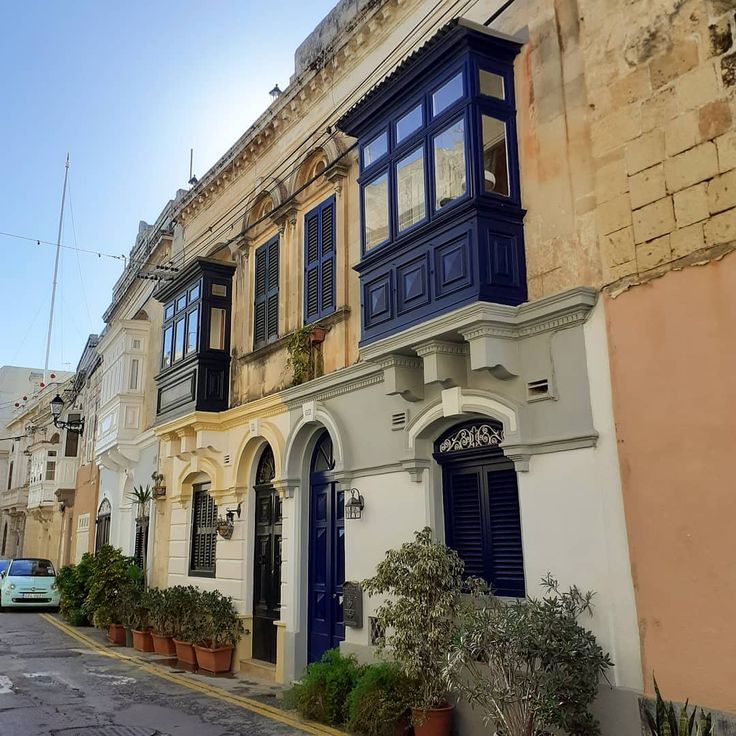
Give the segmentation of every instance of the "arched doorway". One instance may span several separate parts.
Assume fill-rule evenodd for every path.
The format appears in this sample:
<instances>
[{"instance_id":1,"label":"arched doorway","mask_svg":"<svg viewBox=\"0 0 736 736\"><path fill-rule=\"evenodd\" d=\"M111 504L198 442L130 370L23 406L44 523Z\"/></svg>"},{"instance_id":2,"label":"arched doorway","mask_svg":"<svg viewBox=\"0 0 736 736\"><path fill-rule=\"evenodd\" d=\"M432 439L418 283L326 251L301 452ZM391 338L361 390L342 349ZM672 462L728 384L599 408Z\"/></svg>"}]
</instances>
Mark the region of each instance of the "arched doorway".
<instances>
[{"instance_id":1,"label":"arched doorway","mask_svg":"<svg viewBox=\"0 0 736 736\"><path fill-rule=\"evenodd\" d=\"M343 603L343 586L345 575L344 516L344 492L337 489L337 483L329 478L329 473L335 466L332 440L328 431L324 430L320 435L313 453L310 466L308 620L308 642L307 649L308 663L319 660L324 652L339 645L344 638Z\"/></svg>"},{"instance_id":2,"label":"arched doorway","mask_svg":"<svg viewBox=\"0 0 736 736\"><path fill-rule=\"evenodd\" d=\"M97 515L96 524L95 553L103 546L109 544L110 536L111 514L111 504L106 497L100 504Z\"/></svg>"},{"instance_id":3,"label":"arched doorway","mask_svg":"<svg viewBox=\"0 0 736 736\"><path fill-rule=\"evenodd\" d=\"M256 500L255 515L255 536L253 610L253 658L272 663L276 663L276 628L273 623L280 618L282 531L282 507L281 500L272 482L275 475L275 463L272 448L268 444L262 453L257 467L255 485Z\"/></svg>"},{"instance_id":4,"label":"arched doorway","mask_svg":"<svg viewBox=\"0 0 736 736\"><path fill-rule=\"evenodd\" d=\"M523 554L517 480L514 465L504 454L500 444L503 439L503 427L500 422L486 418L454 426L443 434L435 443L434 457L443 468L443 495L446 543L458 552L465 565L465 574L481 577L491 584L498 596L523 597L525 592Z\"/></svg>"}]
</instances>

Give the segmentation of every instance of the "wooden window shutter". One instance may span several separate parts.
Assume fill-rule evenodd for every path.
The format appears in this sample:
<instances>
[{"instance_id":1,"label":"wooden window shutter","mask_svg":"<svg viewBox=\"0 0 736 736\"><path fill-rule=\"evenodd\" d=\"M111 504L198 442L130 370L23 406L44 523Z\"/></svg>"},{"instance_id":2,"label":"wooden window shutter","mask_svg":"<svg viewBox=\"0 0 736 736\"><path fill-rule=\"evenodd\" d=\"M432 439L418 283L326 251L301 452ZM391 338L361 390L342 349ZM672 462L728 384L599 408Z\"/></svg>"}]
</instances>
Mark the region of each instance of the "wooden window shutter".
<instances>
[{"instance_id":1,"label":"wooden window shutter","mask_svg":"<svg viewBox=\"0 0 736 736\"><path fill-rule=\"evenodd\" d=\"M335 257L336 253L335 236L335 201L334 196L307 214L305 218L305 278L304 282L305 298L305 324L331 313L335 308Z\"/></svg>"},{"instance_id":2,"label":"wooden window shutter","mask_svg":"<svg viewBox=\"0 0 736 736\"><path fill-rule=\"evenodd\" d=\"M279 268L279 240L277 238L256 250L255 279L254 328L254 346L258 347L278 336Z\"/></svg>"},{"instance_id":3,"label":"wooden window shutter","mask_svg":"<svg viewBox=\"0 0 736 736\"><path fill-rule=\"evenodd\" d=\"M525 593L523 554L517 480L516 471L512 468L507 468L487 472L489 515L489 576L498 595L514 597L523 597Z\"/></svg>"},{"instance_id":4,"label":"wooden window shutter","mask_svg":"<svg viewBox=\"0 0 736 736\"><path fill-rule=\"evenodd\" d=\"M444 490L448 495L446 506L448 545L455 549L465 565L465 574L486 578L483 542L483 520L481 494L482 490L480 472L473 470L466 472L452 472L450 486Z\"/></svg>"},{"instance_id":5,"label":"wooden window shutter","mask_svg":"<svg viewBox=\"0 0 736 736\"><path fill-rule=\"evenodd\" d=\"M267 252L264 246L256 250L255 273L255 291L254 318L254 343L257 345L266 341L266 270Z\"/></svg>"},{"instance_id":6,"label":"wooden window shutter","mask_svg":"<svg viewBox=\"0 0 736 736\"><path fill-rule=\"evenodd\" d=\"M270 340L278 336L278 313L279 291L279 240L277 238L268 245L267 288L267 339Z\"/></svg>"},{"instance_id":7,"label":"wooden window shutter","mask_svg":"<svg viewBox=\"0 0 736 736\"><path fill-rule=\"evenodd\" d=\"M215 571L216 551L216 543L217 507L207 488L199 488L194 491L193 502L190 572L202 575L214 575Z\"/></svg>"}]
</instances>

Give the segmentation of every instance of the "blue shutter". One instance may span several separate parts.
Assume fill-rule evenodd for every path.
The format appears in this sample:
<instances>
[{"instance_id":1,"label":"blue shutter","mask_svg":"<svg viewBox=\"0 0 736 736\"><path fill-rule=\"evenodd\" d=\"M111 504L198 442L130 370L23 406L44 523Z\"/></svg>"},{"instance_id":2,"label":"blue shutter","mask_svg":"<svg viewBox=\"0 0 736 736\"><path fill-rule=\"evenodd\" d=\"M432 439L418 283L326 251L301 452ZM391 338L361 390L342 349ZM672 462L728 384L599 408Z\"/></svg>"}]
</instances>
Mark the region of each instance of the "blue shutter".
<instances>
[{"instance_id":1,"label":"blue shutter","mask_svg":"<svg viewBox=\"0 0 736 736\"><path fill-rule=\"evenodd\" d=\"M465 575L487 578L483 545L483 518L481 496L481 475L479 471L469 470L468 472L456 471L451 473L447 479L445 490L446 540L448 545L457 551L465 566Z\"/></svg>"},{"instance_id":2,"label":"blue shutter","mask_svg":"<svg viewBox=\"0 0 736 736\"><path fill-rule=\"evenodd\" d=\"M518 494L517 477L514 468L487 471L488 501L489 512L488 519L489 577L498 595L522 598L525 594L523 555Z\"/></svg>"},{"instance_id":3,"label":"blue shutter","mask_svg":"<svg viewBox=\"0 0 736 736\"><path fill-rule=\"evenodd\" d=\"M254 314L254 346L258 347L278 336L279 265L279 242L277 237L257 250L255 256L255 291Z\"/></svg>"},{"instance_id":4,"label":"blue shutter","mask_svg":"<svg viewBox=\"0 0 736 736\"><path fill-rule=\"evenodd\" d=\"M304 281L305 299L305 324L331 313L335 308L335 256L336 252L335 237L335 201L334 197L319 205L305 216L305 277Z\"/></svg>"}]
</instances>

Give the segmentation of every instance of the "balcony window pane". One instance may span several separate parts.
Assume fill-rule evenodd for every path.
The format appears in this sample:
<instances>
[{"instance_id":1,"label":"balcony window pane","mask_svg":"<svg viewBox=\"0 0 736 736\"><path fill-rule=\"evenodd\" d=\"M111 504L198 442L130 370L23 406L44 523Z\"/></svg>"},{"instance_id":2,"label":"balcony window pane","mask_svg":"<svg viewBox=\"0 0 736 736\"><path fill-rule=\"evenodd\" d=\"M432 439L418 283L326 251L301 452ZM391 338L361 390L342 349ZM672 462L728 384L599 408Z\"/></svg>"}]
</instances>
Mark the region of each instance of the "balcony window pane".
<instances>
[{"instance_id":1,"label":"balcony window pane","mask_svg":"<svg viewBox=\"0 0 736 736\"><path fill-rule=\"evenodd\" d=\"M185 293L184 295L180 296L176 301L176 311L178 312L185 308L187 303L187 297Z\"/></svg>"},{"instance_id":2,"label":"balcony window pane","mask_svg":"<svg viewBox=\"0 0 736 736\"><path fill-rule=\"evenodd\" d=\"M424 148L420 147L407 156L398 163L396 168L399 230L404 230L424 219L426 214L424 176Z\"/></svg>"},{"instance_id":3,"label":"balcony window pane","mask_svg":"<svg viewBox=\"0 0 736 736\"><path fill-rule=\"evenodd\" d=\"M170 366L172 362L172 347L173 327L169 325L164 332L162 352L162 368L166 368Z\"/></svg>"},{"instance_id":4,"label":"balcony window pane","mask_svg":"<svg viewBox=\"0 0 736 736\"><path fill-rule=\"evenodd\" d=\"M200 295L200 285L198 282L195 286L190 289L189 294L189 301L191 302L199 299Z\"/></svg>"},{"instance_id":5,"label":"balcony window pane","mask_svg":"<svg viewBox=\"0 0 736 736\"><path fill-rule=\"evenodd\" d=\"M363 166L368 167L384 156L388 151L388 142L387 133L384 132L372 140L363 147Z\"/></svg>"},{"instance_id":6,"label":"balcony window pane","mask_svg":"<svg viewBox=\"0 0 736 736\"><path fill-rule=\"evenodd\" d=\"M422 106L420 104L398 120L395 127L396 137L396 142L399 143L420 128L423 122L422 117Z\"/></svg>"},{"instance_id":7,"label":"balcony window pane","mask_svg":"<svg viewBox=\"0 0 736 736\"><path fill-rule=\"evenodd\" d=\"M388 173L384 173L364 187L363 197L364 201L364 207L365 247L366 251L387 240L389 232Z\"/></svg>"},{"instance_id":8,"label":"balcony window pane","mask_svg":"<svg viewBox=\"0 0 736 736\"><path fill-rule=\"evenodd\" d=\"M225 350L225 326L226 310L218 308L210 308L210 323L209 348L215 350Z\"/></svg>"},{"instance_id":9,"label":"balcony window pane","mask_svg":"<svg viewBox=\"0 0 736 736\"><path fill-rule=\"evenodd\" d=\"M173 302L165 306L164 313L164 320L167 320L174 316L174 306Z\"/></svg>"},{"instance_id":10,"label":"balcony window pane","mask_svg":"<svg viewBox=\"0 0 736 736\"><path fill-rule=\"evenodd\" d=\"M187 354L197 351L198 321L199 323L199 307L197 309L190 311L188 315L187 328L186 353Z\"/></svg>"},{"instance_id":11,"label":"balcony window pane","mask_svg":"<svg viewBox=\"0 0 736 736\"><path fill-rule=\"evenodd\" d=\"M483 114L482 118L484 191L491 192L505 196L509 196L509 188L507 158L506 123Z\"/></svg>"},{"instance_id":12,"label":"balcony window pane","mask_svg":"<svg viewBox=\"0 0 736 736\"><path fill-rule=\"evenodd\" d=\"M466 193L466 174L465 149L464 120L461 118L434 138L433 142L434 150L435 196L435 206L438 210Z\"/></svg>"},{"instance_id":13,"label":"balcony window pane","mask_svg":"<svg viewBox=\"0 0 736 736\"><path fill-rule=\"evenodd\" d=\"M455 76L439 88L432 96L432 115L437 115L463 96L463 75L461 71Z\"/></svg>"},{"instance_id":14,"label":"balcony window pane","mask_svg":"<svg viewBox=\"0 0 736 736\"><path fill-rule=\"evenodd\" d=\"M504 80L501 75L481 69L479 75L480 90L481 94L503 100L505 99L505 93Z\"/></svg>"},{"instance_id":15,"label":"balcony window pane","mask_svg":"<svg viewBox=\"0 0 736 736\"><path fill-rule=\"evenodd\" d=\"M55 480L55 469L56 465L55 461L47 461L46 465L46 469L45 480L47 481L51 481Z\"/></svg>"},{"instance_id":16,"label":"balcony window pane","mask_svg":"<svg viewBox=\"0 0 736 736\"><path fill-rule=\"evenodd\" d=\"M174 356L174 361L178 361L183 357L184 351L185 325L185 318L177 320L175 327Z\"/></svg>"},{"instance_id":17,"label":"balcony window pane","mask_svg":"<svg viewBox=\"0 0 736 736\"><path fill-rule=\"evenodd\" d=\"M129 390L138 390L139 359L132 359L131 362L130 378L129 385Z\"/></svg>"}]
</instances>

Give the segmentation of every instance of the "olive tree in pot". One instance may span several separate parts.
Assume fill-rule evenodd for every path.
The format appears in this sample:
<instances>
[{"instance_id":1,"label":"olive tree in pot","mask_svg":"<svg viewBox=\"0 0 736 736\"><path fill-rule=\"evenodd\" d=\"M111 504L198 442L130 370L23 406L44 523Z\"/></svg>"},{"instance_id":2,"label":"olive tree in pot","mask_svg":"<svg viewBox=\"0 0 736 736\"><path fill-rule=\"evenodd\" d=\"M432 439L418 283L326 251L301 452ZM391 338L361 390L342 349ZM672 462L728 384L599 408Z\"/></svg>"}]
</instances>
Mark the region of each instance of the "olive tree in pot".
<instances>
[{"instance_id":1,"label":"olive tree in pot","mask_svg":"<svg viewBox=\"0 0 736 736\"><path fill-rule=\"evenodd\" d=\"M231 668L233 651L244 630L243 624L235 609L231 598L222 595L218 590L201 593L201 615L198 620L194 645L199 668L213 673L228 672Z\"/></svg>"},{"instance_id":2,"label":"olive tree in pot","mask_svg":"<svg viewBox=\"0 0 736 736\"><path fill-rule=\"evenodd\" d=\"M431 528L427 527L415 533L415 539L387 552L384 560L378 565L375 576L363 582L368 595L387 594L388 598L377 609L376 616L385 633L378 645L379 649L390 649L390 655L413 686L410 690L412 696L410 703L416 736L445 736L450 733L453 706L448 703L448 689L443 674L450 648L456 635L456 620L464 604L462 597L464 565L455 551L433 539Z\"/></svg>"},{"instance_id":3,"label":"olive tree in pot","mask_svg":"<svg viewBox=\"0 0 736 736\"><path fill-rule=\"evenodd\" d=\"M597 694L599 680L612 665L611 659L598 644L594 635L578 622L579 615L591 612L592 592L582 593L576 586L561 592L557 581L549 575L541 581L546 593L541 599L529 599L510 602L491 595L476 598L475 605L462 610L460 634L450 649L445 675L448 686L480 711L491 733L507 736L525 736L553 732L569 733L578 736L598 736L601 728L589 709Z\"/></svg>"}]
</instances>

